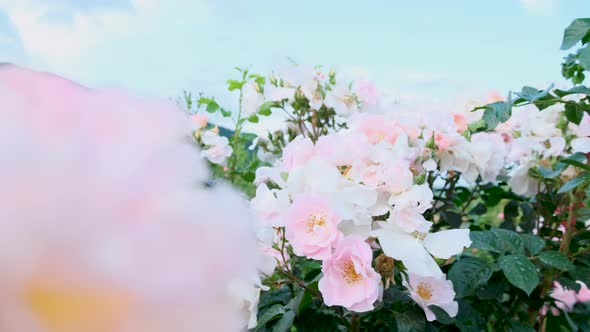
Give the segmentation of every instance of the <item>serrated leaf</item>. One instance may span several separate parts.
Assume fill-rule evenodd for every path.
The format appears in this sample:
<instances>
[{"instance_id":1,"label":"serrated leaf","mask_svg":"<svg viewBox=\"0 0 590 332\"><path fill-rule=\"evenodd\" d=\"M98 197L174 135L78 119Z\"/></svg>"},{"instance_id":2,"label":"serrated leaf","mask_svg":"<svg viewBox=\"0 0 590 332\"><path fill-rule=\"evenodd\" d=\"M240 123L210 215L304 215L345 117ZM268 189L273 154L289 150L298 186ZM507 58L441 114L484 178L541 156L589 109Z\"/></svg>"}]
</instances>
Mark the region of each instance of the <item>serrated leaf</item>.
<instances>
[{"instance_id":1,"label":"serrated leaf","mask_svg":"<svg viewBox=\"0 0 590 332\"><path fill-rule=\"evenodd\" d=\"M558 269L567 271L573 268L573 264L566 256L561 253L557 251L543 251L538 256L539 261L547 265Z\"/></svg>"},{"instance_id":2,"label":"serrated leaf","mask_svg":"<svg viewBox=\"0 0 590 332\"><path fill-rule=\"evenodd\" d=\"M587 71L589 71L590 69L590 47L586 47L579 51L579 61L581 66Z\"/></svg>"},{"instance_id":3,"label":"serrated leaf","mask_svg":"<svg viewBox=\"0 0 590 332\"><path fill-rule=\"evenodd\" d=\"M283 306L284 305L276 304L267 309L259 315L258 319L257 326L260 327L264 325L268 322L276 318L285 313L285 310Z\"/></svg>"},{"instance_id":4,"label":"serrated leaf","mask_svg":"<svg viewBox=\"0 0 590 332\"><path fill-rule=\"evenodd\" d=\"M499 253L503 253L503 251L498 245L498 240L494 234L488 231L471 231L470 234L470 238L472 242L470 248L476 248Z\"/></svg>"},{"instance_id":5,"label":"serrated leaf","mask_svg":"<svg viewBox=\"0 0 590 332\"><path fill-rule=\"evenodd\" d=\"M478 109L484 109L484 113L482 117L486 124L486 130L492 130L496 128L499 124L506 121L510 118L511 114L511 109L512 107L510 103L503 101L499 101L483 106Z\"/></svg>"},{"instance_id":6,"label":"serrated leaf","mask_svg":"<svg viewBox=\"0 0 590 332\"><path fill-rule=\"evenodd\" d=\"M448 274L448 277L452 282L458 298L470 295L478 286L485 284L491 277L493 272L490 265L483 259L476 257L464 257L453 264Z\"/></svg>"},{"instance_id":7,"label":"serrated leaf","mask_svg":"<svg viewBox=\"0 0 590 332\"><path fill-rule=\"evenodd\" d=\"M290 310L286 312L285 312L281 318L279 320L274 326L272 331L275 332L282 332L289 331L291 326L293 325L293 323L295 316L295 312L291 310Z\"/></svg>"},{"instance_id":8,"label":"serrated leaf","mask_svg":"<svg viewBox=\"0 0 590 332\"><path fill-rule=\"evenodd\" d=\"M524 246L523 241L520 235L516 232L504 229L498 228L493 228L492 233L500 240L499 243L503 246L501 247L505 252L508 251L514 253L520 253L518 254L524 253Z\"/></svg>"},{"instance_id":9,"label":"serrated leaf","mask_svg":"<svg viewBox=\"0 0 590 332\"><path fill-rule=\"evenodd\" d=\"M522 255L509 255L500 257L499 264L505 276L512 285L522 290L529 295L536 288L539 283L539 278L535 266L530 262L528 258Z\"/></svg>"},{"instance_id":10,"label":"serrated leaf","mask_svg":"<svg viewBox=\"0 0 590 332\"><path fill-rule=\"evenodd\" d=\"M564 34L562 41L561 50L565 50L569 49L574 46L586 36L590 29L590 18L580 18L576 19L565 29Z\"/></svg>"},{"instance_id":11,"label":"serrated leaf","mask_svg":"<svg viewBox=\"0 0 590 332\"><path fill-rule=\"evenodd\" d=\"M408 310L402 313L400 312L394 312L395 321L398 331L399 332L404 332L423 331L425 328L425 321L424 316L415 311Z\"/></svg>"},{"instance_id":12,"label":"serrated leaf","mask_svg":"<svg viewBox=\"0 0 590 332\"><path fill-rule=\"evenodd\" d=\"M569 121L578 125L579 125L582 119L584 114L584 110L580 107L580 105L574 102L569 102L565 104L565 109L564 113L568 121Z\"/></svg>"},{"instance_id":13,"label":"serrated leaf","mask_svg":"<svg viewBox=\"0 0 590 332\"><path fill-rule=\"evenodd\" d=\"M532 102L541 98L545 97L553 87L555 85L551 84L547 89L543 90L539 90L533 87L527 86L523 87L521 91L519 92L515 92L515 96L516 95L530 102Z\"/></svg>"},{"instance_id":14,"label":"serrated leaf","mask_svg":"<svg viewBox=\"0 0 590 332\"><path fill-rule=\"evenodd\" d=\"M573 94L583 94L590 95L590 89L585 86L581 85L572 88L568 90L563 90L555 89L554 92L557 96L562 97Z\"/></svg>"},{"instance_id":15,"label":"serrated leaf","mask_svg":"<svg viewBox=\"0 0 590 332\"><path fill-rule=\"evenodd\" d=\"M524 246L528 254L532 256L538 254L545 246L545 241L541 238L535 235L531 234L522 234L521 236L523 240Z\"/></svg>"},{"instance_id":16,"label":"serrated leaf","mask_svg":"<svg viewBox=\"0 0 590 332\"><path fill-rule=\"evenodd\" d=\"M566 183L559 189L557 193L559 194L564 193L570 191L587 182L590 180L590 174L586 173L584 173L574 178Z\"/></svg>"}]
</instances>

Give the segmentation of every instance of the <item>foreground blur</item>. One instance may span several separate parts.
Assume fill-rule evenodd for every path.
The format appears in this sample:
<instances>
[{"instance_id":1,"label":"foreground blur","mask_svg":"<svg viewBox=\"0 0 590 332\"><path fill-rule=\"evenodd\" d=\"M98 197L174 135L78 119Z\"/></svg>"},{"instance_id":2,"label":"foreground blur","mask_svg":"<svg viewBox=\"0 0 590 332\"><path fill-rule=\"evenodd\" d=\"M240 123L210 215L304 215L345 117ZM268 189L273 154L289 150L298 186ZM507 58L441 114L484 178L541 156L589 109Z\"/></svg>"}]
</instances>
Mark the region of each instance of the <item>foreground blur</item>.
<instances>
[{"instance_id":1,"label":"foreground blur","mask_svg":"<svg viewBox=\"0 0 590 332\"><path fill-rule=\"evenodd\" d=\"M209 331L235 331L245 324L228 287L234 277L250 275L255 246L251 235L249 215L241 197L229 188L206 189L203 185L209 175L196 147L190 141L191 121L172 104L137 100L116 92L90 90L49 74L34 72L8 65L0 65L0 225L0 331L12 332Z\"/></svg>"}]
</instances>

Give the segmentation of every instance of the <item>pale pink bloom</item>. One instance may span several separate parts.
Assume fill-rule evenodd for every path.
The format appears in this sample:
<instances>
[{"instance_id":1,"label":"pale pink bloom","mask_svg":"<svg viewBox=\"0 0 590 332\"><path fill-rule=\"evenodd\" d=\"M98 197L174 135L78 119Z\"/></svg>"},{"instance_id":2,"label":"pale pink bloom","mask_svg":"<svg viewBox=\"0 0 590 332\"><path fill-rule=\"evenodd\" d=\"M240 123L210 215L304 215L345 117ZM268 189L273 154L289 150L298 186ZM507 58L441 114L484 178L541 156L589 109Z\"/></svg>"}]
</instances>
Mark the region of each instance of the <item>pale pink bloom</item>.
<instances>
[{"instance_id":1,"label":"pale pink bloom","mask_svg":"<svg viewBox=\"0 0 590 332\"><path fill-rule=\"evenodd\" d=\"M196 126L196 130L199 130L203 128L207 125L208 121L207 115L203 114L196 114L191 117L191 118Z\"/></svg>"},{"instance_id":2,"label":"pale pink bloom","mask_svg":"<svg viewBox=\"0 0 590 332\"><path fill-rule=\"evenodd\" d=\"M376 105L378 100L378 93L377 89L374 84L370 81L365 79L357 80L357 85L356 90L360 98L361 102L362 102L368 105Z\"/></svg>"},{"instance_id":3,"label":"pale pink bloom","mask_svg":"<svg viewBox=\"0 0 590 332\"><path fill-rule=\"evenodd\" d=\"M251 218L245 202L238 193L224 186L207 189L200 185L208 178L207 167L199 156L198 148L182 139L194 129L191 121L171 103L137 99L122 93L88 89L53 75L2 65L0 69L0 135L7 144L0 144L0 154L7 157L0 164L0 240L4 250L0 254L0 293L0 331L84 331L88 332L133 331L145 332L203 330L236 331L245 326L228 290L230 279L238 269L241 275L255 274L255 246Z\"/></svg>"},{"instance_id":4,"label":"pale pink bloom","mask_svg":"<svg viewBox=\"0 0 590 332\"><path fill-rule=\"evenodd\" d=\"M383 115L375 114L367 114L366 113L357 115L350 121L350 126L353 130L361 132L366 136L370 143L374 144L383 141L393 144L396 140L402 130L396 125L395 121L392 120Z\"/></svg>"},{"instance_id":5,"label":"pale pink bloom","mask_svg":"<svg viewBox=\"0 0 590 332\"><path fill-rule=\"evenodd\" d=\"M452 282L443 275L441 277L423 276L411 273L408 274L409 281L404 278L403 281L403 285L409 289L411 298L422 307L425 312L428 321L432 321L436 319L435 314L427 307L434 305L439 307L448 313L450 317L455 317L458 312L458 302L454 301L455 293Z\"/></svg>"},{"instance_id":6,"label":"pale pink bloom","mask_svg":"<svg viewBox=\"0 0 590 332\"><path fill-rule=\"evenodd\" d=\"M453 120L457 128L458 133L462 133L468 129L468 125L466 116L464 114L460 113L454 113L453 116Z\"/></svg>"},{"instance_id":7,"label":"pale pink bloom","mask_svg":"<svg viewBox=\"0 0 590 332\"><path fill-rule=\"evenodd\" d=\"M332 90L327 93L324 103L327 107L332 107L337 114L343 117L347 117L353 114L358 109L357 104L355 100L352 95L352 92L346 87L341 85L337 85L332 88Z\"/></svg>"},{"instance_id":8,"label":"pale pink bloom","mask_svg":"<svg viewBox=\"0 0 590 332\"><path fill-rule=\"evenodd\" d=\"M339 242L332 256L324 261L322 267L323 276L320 280L318 286L326 305L331 306L338 305L343 306L351 311L362 312L370 311L374 308L373 303L378 299L380 290L380 277L371 266L372 258L372 251L370 246L361 237L352 235Z\"/></svg>"},{"instance_id":9,"label":"pale pink bloom","mask_svg":"<svg viewBox=\"0 0 590 332\"><path fill-rule=\"evenodd\" d=\"M294 167L302 165L306 163L313 157L316 155L315 147L312 141L308 137L298 136L283 149L283 156L282 161L279 168L283 171L290 171Z\"/></svg>"},{"instance_id":10,"label":"pale pink bloom","mask_svg":"<svg viewBox=\"0 0 590 332\"><path fill-rule=\"evenodd\" d=\"M580 290L576 295L577 301L582 303L589 302L590 300L590 291L587 286L584 282L578 280L577 283L580 284Z\"/></svg>"},{"instance_id":11,"label":"pale pink bloom","mask_svg":"<svg viewBox=\"0 0 590 332\"><path fill-rule=\"evenodd\" d=\"M206 148L201 151L201 156L208 159L212 163L220 165L225 165L227 158L233 153L233 148L229 144L229 140L225 137L221 136L212 130L208 130L203 133L201 137L203 144Z\"/></svg>"},{"instance_id":12,"label":"pale pink bloom","mask_svg":"<svg viewBox=\"0 0 590 332\"><path fill-rule=\"evenodd\" d=\"M316 155L336 166L348 166L352 165L353 161L363 158L366 153L370 149L370 145L366 137L360 133L347 130L341 130L341 131L322 136L318 140L315 145L316 151Z\"/></svg>"},{"instance_id":13,"label":"pale pink bloom","mask_svg":"<svg viewBox=\"0 0 590 332\"><path fill-rule=\"evenodd\" d=\"M570 125L577 137L586 137L590 136L590 115L587 113L585 111L582 119L579 125L571 124Z\"/></svg>"},{"instance_id":14,"label":"pale pink bloom","mask_svg":"<svg viewBox=\"0 0 590 332\"><path fill-rule=\"evenodd\" d=\"M322 260L328 258L332 252L332 248L340 239L342 235L337 226L341 221L340 217L333 210L326 199L322 196L311 194L299 195L294 199L293 203L286 212L286 237L292 246L294 253L299 256L305 256L314 259Z\"/></svg>"},{"instance_id":15,"label":"pale pink bloom","mask_svg":"<svg viewBox=\"0 0 590 332\"><path fill-rule=\"evenodd\" d=\"M565 289L559 282L555 281L553 282L554 288L549 296L556 300L555 303L557 307L564 311L568 311L572 310L577 300L576 294L575 290Z\"/></svg>"},{"instance_id":16,"label":"pale pink bloom","mask_svg":"<svg viewBox=\"0 0 590 332\"><path fill-rule=\"evenodd\" d=\"M254 211L258 217L261 224L265 226L275 226L273 227L283 226L284 218L282 218L282 214L289 205L289 196L287 192L275 189L270 190L265 183L261 183L257 188L255 197L250 202L250 206Z\"/></svg>"}]
</instances>

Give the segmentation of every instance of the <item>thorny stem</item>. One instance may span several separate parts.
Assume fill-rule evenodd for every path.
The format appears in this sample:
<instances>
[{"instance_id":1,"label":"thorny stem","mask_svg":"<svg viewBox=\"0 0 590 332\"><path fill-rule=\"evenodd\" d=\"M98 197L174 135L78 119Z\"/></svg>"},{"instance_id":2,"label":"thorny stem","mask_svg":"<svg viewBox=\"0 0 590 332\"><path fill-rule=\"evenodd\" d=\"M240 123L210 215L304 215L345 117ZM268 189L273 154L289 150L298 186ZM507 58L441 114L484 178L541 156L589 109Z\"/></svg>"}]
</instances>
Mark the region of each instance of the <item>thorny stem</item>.
<instances>
[{"instance_id":1,"label":"thorny stem","mask_svg":"<svg viewBox=\"0 0 590 332\"><path fill-rule=\"evenodd\" d=\"M568 211L568 219L566 223L566 231L563 236L561 245L560 250L566 257L569 251L570 244L573 234L575 228L575 224L576 220L574 210L576 203L576 195L570 193L570 203Z\"/></svg>"}]
</instances>

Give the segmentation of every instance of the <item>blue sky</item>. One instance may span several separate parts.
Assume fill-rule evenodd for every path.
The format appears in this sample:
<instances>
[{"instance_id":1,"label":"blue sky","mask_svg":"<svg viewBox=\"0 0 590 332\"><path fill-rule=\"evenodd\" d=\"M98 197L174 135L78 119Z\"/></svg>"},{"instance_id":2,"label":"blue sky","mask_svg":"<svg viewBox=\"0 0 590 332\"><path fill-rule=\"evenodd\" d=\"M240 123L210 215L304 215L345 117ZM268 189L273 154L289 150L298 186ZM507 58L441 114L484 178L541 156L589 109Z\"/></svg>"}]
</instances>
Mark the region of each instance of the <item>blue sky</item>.
<instances>
[{"instance_id":1,"label":"blue sky","mask_svg":"<svg viewBox=\"0 0 590 332\"><path fill-rule=\"evenodd\" d=\"M50 5L41 0L0 0L0 60L57 73L89 86L125 88L141 94L174 98L184 89L220 94L226 79L230 77L234 66L250 66L254 71L265 72L289 63L288 56L303 64L333 66L352 77L372 78L380 87L401 98L445 98L450 96L475 94L494 89L503 93L527 84L540 86L560 81L560 61L565 54L559 50L563 29L575 18L590 12L590 0L405 1L383 0L350 1L202 0L53 0Z\"/></svg>"}]
</instances>

